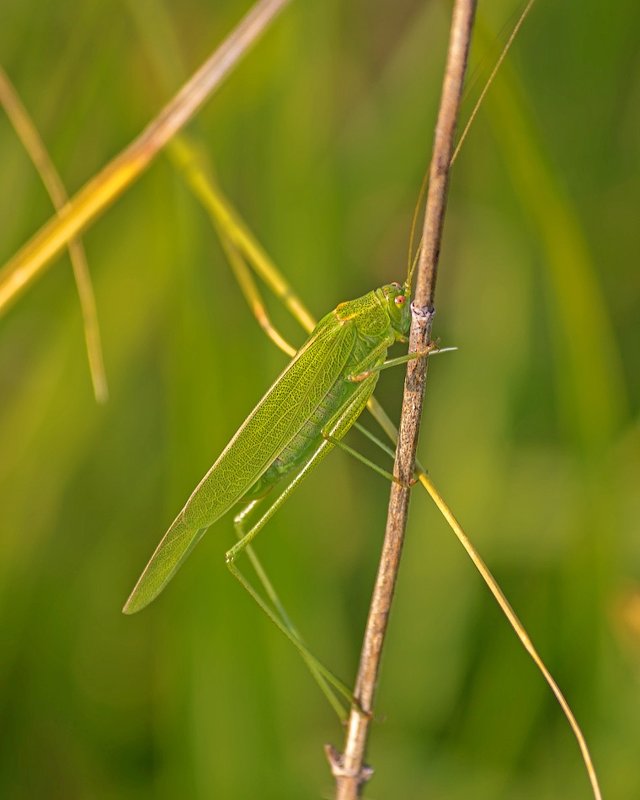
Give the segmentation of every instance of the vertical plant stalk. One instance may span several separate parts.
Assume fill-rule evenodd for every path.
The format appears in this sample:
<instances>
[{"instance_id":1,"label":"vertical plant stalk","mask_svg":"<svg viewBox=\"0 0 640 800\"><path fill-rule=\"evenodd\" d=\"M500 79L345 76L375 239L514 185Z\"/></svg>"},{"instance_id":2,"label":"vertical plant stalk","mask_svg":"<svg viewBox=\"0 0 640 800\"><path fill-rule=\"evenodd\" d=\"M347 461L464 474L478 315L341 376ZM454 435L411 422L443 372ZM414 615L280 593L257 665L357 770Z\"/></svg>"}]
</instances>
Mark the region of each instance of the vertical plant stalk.
<instances>
[{"instance_id":1,"label":"vertical plant stalk","mask_svg":"<svg viewBox=\"0 0 640 800\"><path fill-rule=\"evenodd\" d=\"M351 710L344 751L340 753L328 745L327 753L336 782L336 800L352 800L360 796L361 788L371 776L372 770L364 764L364 760L381 657L407 523L409 496L408 486L413 479L417 446L427 373L427 358L409 362L405 384L394 473L404 485L393 483L391 491L385 537L362 648L359 670L354 695L360 707ZM450 164L476 6L475 0L456 0L453 11L446 66L429 174L429 181L409 346L410 351L425 350L430 338L440 245L446 204Z\"/></svg>"}]
</instances>

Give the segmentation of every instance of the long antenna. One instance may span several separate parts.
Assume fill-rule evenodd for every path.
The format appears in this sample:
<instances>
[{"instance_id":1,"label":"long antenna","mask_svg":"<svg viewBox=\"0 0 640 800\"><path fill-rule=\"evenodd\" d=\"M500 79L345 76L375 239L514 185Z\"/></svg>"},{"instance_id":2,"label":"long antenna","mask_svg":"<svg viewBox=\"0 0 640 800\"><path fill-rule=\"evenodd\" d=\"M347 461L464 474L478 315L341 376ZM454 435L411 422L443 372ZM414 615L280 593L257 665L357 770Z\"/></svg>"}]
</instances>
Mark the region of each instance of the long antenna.
<instances>
[{"instance_id":1,"label":"long antenna","mask_svg":"<svg viewBox=\"0 0 640 800\"><path fill-rule=\"evenodd\" d=\"M509 37L475 105L465 126L451 158L450 167L454 164L461 150L463 144L477 115L486 95L523 24L530 12L535 0L528 0ZM408 250L406 286L410 291L413 274L418 261L423 239L421 238L414 252L415 236L420 209L422 205L428 184L428 170L423 177L418 197L414 209L410 233Z\"/></svg>"},{"instance_id":2,"label":"long antenna","mask_svg":"<svg viewBox=\"0 0 640 800\"><path fill-rule=\"evenodd\" d=\"M470 129L485 97L495 78L497 73L514 41L521 27L528 15L535 1L536 0L529 0L514 27L477 101L465 126L451 158L450 166L454 164Z\"/></svg>"},{"instance_id":3,"label":"long antenna","mask_svg":"<svg viewBox=\"0 0 640 800\"><path fill-rule=\"evenodd\" d=\"M408 249L407 266L407 276L405 285L410 291L413 274L418 261L421 243L421 239L414 253L415 236L420 209L423 203L427 188L428 182L428 168L424 174L422 180L418 197L414 209L411 226Z\"/></svg>"}]
</instances>

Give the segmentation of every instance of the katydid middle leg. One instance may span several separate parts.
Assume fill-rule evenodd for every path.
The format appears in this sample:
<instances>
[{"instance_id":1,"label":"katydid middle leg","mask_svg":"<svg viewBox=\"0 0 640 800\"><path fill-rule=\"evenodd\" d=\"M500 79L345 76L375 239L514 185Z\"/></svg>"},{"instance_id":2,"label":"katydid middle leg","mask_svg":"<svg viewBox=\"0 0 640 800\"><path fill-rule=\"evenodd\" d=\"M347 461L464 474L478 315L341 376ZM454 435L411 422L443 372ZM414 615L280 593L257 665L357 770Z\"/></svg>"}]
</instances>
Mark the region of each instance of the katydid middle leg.
<instances>
[{"instance_id":1,"label":"katydid middle leg","mask_svg":"<svg viewBox=\"0 0 640 800\"><path fill-rule=\"evenodd\" d=\"M408 488L412 488L388 471L383 469L372 461L361 454L356 450L340 440L328 435L325 438L330 442L375 472L388 480L399 484Z\"/></svg>"}]
</instances>

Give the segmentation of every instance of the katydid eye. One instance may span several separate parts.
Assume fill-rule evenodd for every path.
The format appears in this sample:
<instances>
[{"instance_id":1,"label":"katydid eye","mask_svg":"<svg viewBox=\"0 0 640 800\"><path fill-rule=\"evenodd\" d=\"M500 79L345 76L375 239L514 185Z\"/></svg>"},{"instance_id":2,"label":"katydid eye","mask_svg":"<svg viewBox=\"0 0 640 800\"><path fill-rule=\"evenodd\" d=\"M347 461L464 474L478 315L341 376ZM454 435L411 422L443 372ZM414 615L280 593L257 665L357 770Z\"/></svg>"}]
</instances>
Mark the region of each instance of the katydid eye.
<instances>
[{"instance_id":1,"label":"katydid eye","mask_svg":"<svg viewBox=\"0 0 640 800\"><path fill-rule=\"evenodd\" d=\"M397 306L402 306L405 302L406 298L402 295L396 297L394 301Z\"/></svg>"}]
</instances>

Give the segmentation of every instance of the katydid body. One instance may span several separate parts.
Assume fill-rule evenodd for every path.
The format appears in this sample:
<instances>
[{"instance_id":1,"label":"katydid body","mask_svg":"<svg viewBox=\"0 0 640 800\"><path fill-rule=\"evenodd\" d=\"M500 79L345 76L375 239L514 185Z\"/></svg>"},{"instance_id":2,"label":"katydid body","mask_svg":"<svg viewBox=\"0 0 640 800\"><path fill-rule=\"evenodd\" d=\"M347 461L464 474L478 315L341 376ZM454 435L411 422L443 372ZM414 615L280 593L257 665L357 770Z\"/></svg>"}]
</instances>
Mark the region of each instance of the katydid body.
<instances>
[{"instance_id":1,"label":"katydid body","mask_svg":"<svg viewBox=\"0 0 640 800\"><path fill-rule=\"evenodd\" d=\"M161 592L208 528L239 502L250 504L237 516L237 526L242 539L226 556L230 567L237 554L247 545L300 481L332 448L354 424L374 390L380 369L384 368L388 348L396 342L406 340L410 325L409 288L393 282L354 300L342 303L320 321L305 343L248 417L196 488L164 536L139 579L124 608L124 613L134 613L142 609ZM278 483L286 487L250 531L246 535L241 525L248 511Z\"/></svg>"}]
</instances>

